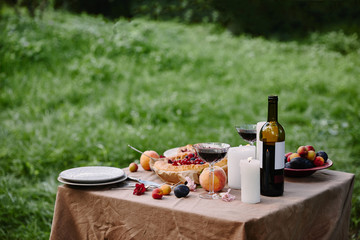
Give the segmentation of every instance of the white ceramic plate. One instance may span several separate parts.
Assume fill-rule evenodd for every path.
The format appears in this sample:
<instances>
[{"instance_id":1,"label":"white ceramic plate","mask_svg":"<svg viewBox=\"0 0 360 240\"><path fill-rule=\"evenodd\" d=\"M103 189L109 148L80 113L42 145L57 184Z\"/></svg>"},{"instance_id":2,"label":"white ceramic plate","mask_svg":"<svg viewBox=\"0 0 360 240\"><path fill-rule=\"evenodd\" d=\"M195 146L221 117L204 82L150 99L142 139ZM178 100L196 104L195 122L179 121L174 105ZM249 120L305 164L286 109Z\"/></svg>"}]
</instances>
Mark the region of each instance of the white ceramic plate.
<instances>
[{"instance_id":1,"label":"white ceramic plate","mask_svg":"<svg viewBox=\"0 0 360 240\"><path fill-rule=\"evenodd\" d=\"M62 172L59 175L60 178L68 182L85 183L96 183L114 181L112 180L118 179L124 176L125 174L123 170L119 168L102 166L89 166L87 167L81 167L69 169Z\"/></svg>"},{"instance_id":2,"label":"white ceramic plate","mask_svg":"<svg viewBox=\"0 0 360 240\"><path fill-rule=\"evenodd\" d=\"M110 181L106 182L102 182L86 183L82 183L72 182L66 181L66 180L61 178L60 176L58 177L58 181L64 184L66 184L74 186L84 186L88 187L99 186L108 185L122 182L126 180L127 179L127 175L125 173L123 176L117 179Z\"/></svg>"},{"instance_id":3,"label":"white ceramic plate","mask_svg":"<svg viewBox=\"0 0 360 240\"><path fill-rule=\"evenodd\" d=\"M174 148L166 150L163 154L164 156L168 158L173 156L177 154L179 147L175 148Z\"/></svg>"}]
</instances>

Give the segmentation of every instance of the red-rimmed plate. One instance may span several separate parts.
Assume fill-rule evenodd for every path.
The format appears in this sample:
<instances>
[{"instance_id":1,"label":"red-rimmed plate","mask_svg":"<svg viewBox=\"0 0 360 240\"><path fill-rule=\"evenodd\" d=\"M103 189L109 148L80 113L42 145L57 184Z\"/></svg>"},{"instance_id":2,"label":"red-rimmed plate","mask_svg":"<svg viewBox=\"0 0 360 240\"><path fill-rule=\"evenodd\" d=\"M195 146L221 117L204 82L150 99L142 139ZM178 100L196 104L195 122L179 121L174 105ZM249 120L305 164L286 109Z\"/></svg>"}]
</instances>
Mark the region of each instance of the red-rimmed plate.
<instances>
[{"instance_id":1,"label":"red-rimmed plate","mask_svg":"<svg viewBox=\"0 0 360 240\"><path fill-rule=\"evenodd\" d=\"M333 164L333 163L329 158L326 163L324 165L316 167L305 169L300 169L284 168L284 172L285 176L292 177L304 177L312 175L312 174L318 170L320 170L328 168L332 166Z\"/></svg>"}]
</instances>

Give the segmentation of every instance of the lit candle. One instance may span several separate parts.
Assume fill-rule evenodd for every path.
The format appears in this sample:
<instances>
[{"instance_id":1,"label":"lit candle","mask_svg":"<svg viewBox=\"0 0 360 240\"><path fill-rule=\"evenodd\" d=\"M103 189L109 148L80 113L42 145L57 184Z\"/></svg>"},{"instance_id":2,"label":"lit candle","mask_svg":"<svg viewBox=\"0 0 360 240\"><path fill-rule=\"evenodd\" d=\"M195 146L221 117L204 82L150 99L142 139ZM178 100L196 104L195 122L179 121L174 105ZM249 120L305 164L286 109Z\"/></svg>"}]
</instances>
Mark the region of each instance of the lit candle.
<instances>
[{"instance_id":1,"label":"lit candle","mask_svg":"<svg viewBox=\"0 0 360 240\"><path fill-rule=\"evenodd\" d=\"M260 202L260 162L261 161L250 158L249 159L240 161L241 179L241 201L247 203L256 203Z\"/></svg>"},{"instance_id":2,"label":"lit candle","mask_svg":"<svg viewBox=\"0 0 360 240\"><path fill-rule=\"evenodd\" d=\"M247 145L249 146L245 146L233 147L228 150L227 160L228 158L228 185L230 188L237 189L241 189L241 177L239 163L240 165L240 160L244 159L248 159L250 157L255 158L255 146L253 146Z\"/></svg>"}]
</instances>

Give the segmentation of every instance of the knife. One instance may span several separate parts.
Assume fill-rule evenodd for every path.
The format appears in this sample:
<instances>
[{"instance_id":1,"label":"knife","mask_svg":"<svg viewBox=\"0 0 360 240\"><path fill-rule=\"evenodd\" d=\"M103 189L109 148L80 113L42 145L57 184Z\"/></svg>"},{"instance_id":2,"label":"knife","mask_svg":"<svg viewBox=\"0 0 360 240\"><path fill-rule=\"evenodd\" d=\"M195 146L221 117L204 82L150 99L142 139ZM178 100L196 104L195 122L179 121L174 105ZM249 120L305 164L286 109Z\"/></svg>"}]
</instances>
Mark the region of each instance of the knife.
<instances>
[{"instance_id":1,"label":"knife","mask_svg":"<svg viewBox=\"0 0 360 240\"><path fill-rule=\"evenodd\" d=\"M137 178L129 176L127 178L130 180L135 181L141 183L142 183L147 186L157 187L155 188L157 188L161 186L163 184L160 184L153 182L145 180L144 180Z\"/></svg>"}]
</instances>

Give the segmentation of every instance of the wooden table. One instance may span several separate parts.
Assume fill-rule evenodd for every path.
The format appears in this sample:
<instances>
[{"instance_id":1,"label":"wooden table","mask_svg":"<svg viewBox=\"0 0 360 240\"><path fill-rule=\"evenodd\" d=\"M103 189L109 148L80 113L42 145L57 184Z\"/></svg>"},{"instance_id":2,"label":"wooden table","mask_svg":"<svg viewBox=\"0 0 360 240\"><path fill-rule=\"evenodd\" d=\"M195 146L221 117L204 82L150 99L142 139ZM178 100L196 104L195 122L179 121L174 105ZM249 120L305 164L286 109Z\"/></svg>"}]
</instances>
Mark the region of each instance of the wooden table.
<instances>
[{"instance_id":1,"label":"wooden table","mask_svg":"<svg viewBox=\"0 0 360 240\"><path fill-rule=\"evenodd\" d=\"M138 196L132 194L133 190L113 189L109 187L87 188L76 188L65 185L59 186L55 205L51 235L50 239L277 239L348 239L352 195L354 180L353 174L329 170L321 170L308 177L300 178L286 178L284 195L280 197L269 197L261 196L261 202L256 204L241 203L241 190L232 190L231 193L236 196L236 200L232 202L227 202L220 200L204 200L197 196L205 190L200 188L195 192L191 192L187 198L176 198L173 194L166 196L161 200L156 200L151 197L151 191L147 191L144 195ZM131 174L125 169L128 174L147 180L161 182L154 173L141 170Z\"/></svg>"}]
</instances>

